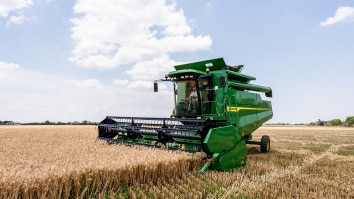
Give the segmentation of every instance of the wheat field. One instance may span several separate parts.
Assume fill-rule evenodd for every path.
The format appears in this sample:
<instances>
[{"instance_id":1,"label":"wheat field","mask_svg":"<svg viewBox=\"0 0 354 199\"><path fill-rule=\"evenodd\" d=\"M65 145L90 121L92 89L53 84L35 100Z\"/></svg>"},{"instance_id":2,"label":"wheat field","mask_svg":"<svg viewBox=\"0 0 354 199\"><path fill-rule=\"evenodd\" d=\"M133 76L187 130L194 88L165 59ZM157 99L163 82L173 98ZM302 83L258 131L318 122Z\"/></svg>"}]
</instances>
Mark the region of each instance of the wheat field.
<instances>
[{"instance_id":1,"label":"wheat field","mask_svg":"<svg viewBox=\"0 0 354 199\"><path fill-rule=\"evenodd\" d=\"M258 146L248 146L249 156L245 167L226 172L214 171L208 171L202 175L197 173L204 163L198 154L194 155L188 153L141 147L132 147L121 145L110 145L100 141L96 141L97 133L97 126L71 126L0 126L0 198L354 198L354 128L328 127L306 127L302 126L284 127L263 126L253 134L255 140L259 140L262 135L269 135L271 139L271 151L267 154L260 154Z\"/></svg>"}]
</instances>

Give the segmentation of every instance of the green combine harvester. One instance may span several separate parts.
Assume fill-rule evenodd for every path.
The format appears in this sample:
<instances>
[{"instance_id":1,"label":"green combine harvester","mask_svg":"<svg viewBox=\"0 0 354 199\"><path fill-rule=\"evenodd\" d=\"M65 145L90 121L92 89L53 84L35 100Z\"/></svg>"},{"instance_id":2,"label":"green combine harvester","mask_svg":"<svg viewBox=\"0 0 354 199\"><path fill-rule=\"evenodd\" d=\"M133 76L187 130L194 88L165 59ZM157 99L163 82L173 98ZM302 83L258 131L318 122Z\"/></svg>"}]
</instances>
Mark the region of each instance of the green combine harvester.
<instances>
[{"instance_id":1,"label":"green combine harvester","mask_svg":"<svg viewBox=\"0 0 354 199\"><path fill-rule=\"evenodd\" d=\"M174 100L175 106L170 118L121 117L113 116L108 116L98 124L98 139L104 140L111 143L122 143L130 145L139 145L172 150L181 150L189 152L205 152L206 165L200 170L201 173L208 169L225 171L245 165L247 160L247 149L246 144L260 145L260 152L267 153L270 149L270 137L264 134L259 142L252 140L252 133L264 123L273 117L271 101L262 100L260 93L264 93L268 97L273 97L271 88L249 83L257 78L240 73L244 65L234 66L226 65L222 58L203 61L174 66L175 70L167 74L164 79L154 81L154 91L158 93L158 81L172 81L174 88Z\"/></svg>"}]
</instances>

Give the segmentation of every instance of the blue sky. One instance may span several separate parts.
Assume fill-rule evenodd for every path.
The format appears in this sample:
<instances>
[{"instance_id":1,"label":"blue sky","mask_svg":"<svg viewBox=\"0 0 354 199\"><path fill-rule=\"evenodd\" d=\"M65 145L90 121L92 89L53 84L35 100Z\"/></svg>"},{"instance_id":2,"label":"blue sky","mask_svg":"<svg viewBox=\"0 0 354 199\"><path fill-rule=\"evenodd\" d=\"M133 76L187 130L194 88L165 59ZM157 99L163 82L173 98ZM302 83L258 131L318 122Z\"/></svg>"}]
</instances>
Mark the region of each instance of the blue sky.
<instances>
[{"instance_id":1,"label":"blue sky","mask_svg":"<svg viewBox=\"0 0 354 199\"><path fill-rule=\"evenodd\" d=\"M209 1L205 0L167 0L121 1L109 0L96 1L92 0L61 1L55 0L1 0L0 5L0 121L7 120L22 122L63 121L101 121L106 115L167 117L172 113L173 97L168 85L160 85L160 93L152 93L152 84L154 79L160 78L177 64L221 57L230 65L245 64L243 72L258 79L252 83L269 86L273 89L273 103L274 117L270 122L306 123L319 120L342 119L354 115L354 2L349 0L332 0L324 2L320 0L303 1L287 0L250 1L240 0Z\"/></svg>"}]
</instances>

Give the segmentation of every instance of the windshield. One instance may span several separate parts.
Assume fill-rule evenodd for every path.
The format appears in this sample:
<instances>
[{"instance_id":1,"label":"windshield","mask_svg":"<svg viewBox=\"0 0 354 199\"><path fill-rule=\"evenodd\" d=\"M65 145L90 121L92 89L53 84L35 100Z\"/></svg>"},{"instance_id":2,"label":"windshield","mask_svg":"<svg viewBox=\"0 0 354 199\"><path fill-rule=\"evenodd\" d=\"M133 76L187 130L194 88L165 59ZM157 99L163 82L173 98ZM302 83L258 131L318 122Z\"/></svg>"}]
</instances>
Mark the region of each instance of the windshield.
<instances>
[{"instance_id":1,"label":"windshield","mask_svg":"<svg viewBox=\"0 0 354 199\"><path fill-rule=\"evenodd\" d=\"M184 80L175 82L175 98L176 102L175 113L176 117L181 116L191 117L201 115L201 113L206 114L210 113L210 103L209 103L211 96L209 81L206 79L200 79L198 80Z\"/></svg>"},{"instance_id":2,"label":"windshield","mask_svg":"<svg viewBox=\"0 0 354 199\"><path fill-rule=\"evenodd\" d=\"M199 112L198 99L198 95L197 91L196 82L195 80L186 80L184 81L180 81L176 82L177 87L176 88L175 92L176 102L176 107L175 109L176 115L195 115Z\"/></svg>"}]
</instances>

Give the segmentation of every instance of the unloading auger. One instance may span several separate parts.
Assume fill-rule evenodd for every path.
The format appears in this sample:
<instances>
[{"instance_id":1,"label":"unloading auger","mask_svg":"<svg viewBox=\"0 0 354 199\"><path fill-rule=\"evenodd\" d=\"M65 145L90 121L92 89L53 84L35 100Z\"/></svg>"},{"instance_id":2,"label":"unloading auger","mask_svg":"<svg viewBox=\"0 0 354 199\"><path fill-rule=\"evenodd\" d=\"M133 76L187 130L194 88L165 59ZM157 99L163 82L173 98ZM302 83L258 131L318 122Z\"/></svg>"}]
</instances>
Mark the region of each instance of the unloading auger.
<instances>
[{"instance_id":1,"label":"unloading auger","mask_svg":"<svg viewBox=\"0 0 354 199\"><path fill-rule=\"evenodd\" d=\"M110 142L147 146L172 150L181 150L189 152L205 152L206 165L198 172L203 172L207 169L221 170L225 171L245 165L247 160L247 149L246 144L253 144L260 145L260 151L266 153L270 150L270 136L263 135L260 141L252 141L252 133L273 116L271 101L262 100L260 93L264 93L268 97L273 97L271 88L249 83L257 78L240 73L244 65L232 66L226 65L223 58L219 58L192 63L174 66L175 70L167 74L164 79L154 81L154 91L158 93L158 81L171 81L174 87L175 105L171 118L120 117L114 116L108 116L98 124L98 139Z\"/></svg>"}]
</instances>

